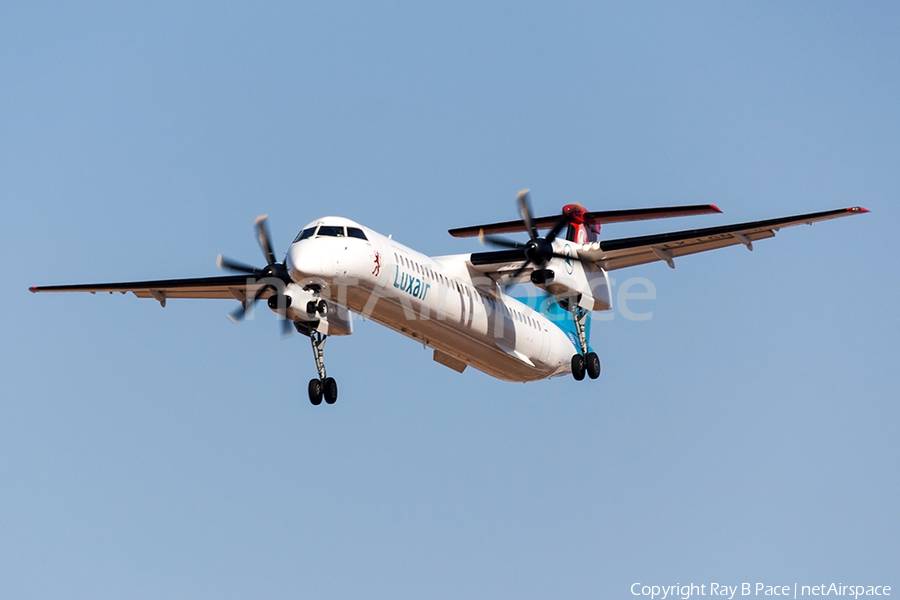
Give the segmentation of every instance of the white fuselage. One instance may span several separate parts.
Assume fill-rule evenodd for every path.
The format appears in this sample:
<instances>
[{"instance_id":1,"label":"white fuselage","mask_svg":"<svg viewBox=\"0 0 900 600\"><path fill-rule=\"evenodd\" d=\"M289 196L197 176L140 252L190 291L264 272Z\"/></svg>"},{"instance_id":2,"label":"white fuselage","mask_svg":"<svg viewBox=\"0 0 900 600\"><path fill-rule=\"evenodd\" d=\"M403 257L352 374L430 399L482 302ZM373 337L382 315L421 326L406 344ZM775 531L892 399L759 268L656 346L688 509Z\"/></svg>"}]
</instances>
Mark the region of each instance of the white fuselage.
<instances>
[{"instance_id":1,"label":"white fuselage","mask_svg":"<svg viewBox=\"0 0 900 600\"><path fill-rule=\"evenodd\" d=\"M292 279L300 288L318 287L322 296L343 307L392 329L436 350L435 361L441 355L461 367L463 363L503 380L526 382L570 373L572 356L579 352L566 334L548 319L525 304L505 295L494 282L469 268L469 255L428 257L370 229L344 218L327 217L309 224L304 231L317 225L356 228L364 233L366 238L311 235L305 239L298 238L289 249L285 263Z\"/></svg>"}]
</instances>

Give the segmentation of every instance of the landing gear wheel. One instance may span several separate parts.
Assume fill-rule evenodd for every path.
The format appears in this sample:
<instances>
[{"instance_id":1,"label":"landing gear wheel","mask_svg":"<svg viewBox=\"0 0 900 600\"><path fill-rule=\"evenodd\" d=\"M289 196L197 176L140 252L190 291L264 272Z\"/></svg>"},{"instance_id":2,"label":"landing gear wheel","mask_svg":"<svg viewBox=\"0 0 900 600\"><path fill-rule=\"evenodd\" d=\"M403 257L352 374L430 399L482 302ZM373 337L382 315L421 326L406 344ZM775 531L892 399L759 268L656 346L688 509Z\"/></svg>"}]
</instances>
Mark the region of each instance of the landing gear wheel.
<instances>
[{"instance_id":1,"label":"landing gear wheel","mask_svg":"<svg viewBox=\"0 0 900 600\"><path fill-rule=\"evenodd\" d=\"M308 318L313 319L315 318L317 311L317 303L313 300L311 300L307 303L306 310Z\"/></svg>"},{"instance_id":2,"label":"landing gear wheel","mask_svg":"<svg viewBox=\"0 0 900 600\"><path fill-rule=\"evenodd\" d=\"M591 379L596 379L600 376L601 368L599 357L595 352L591 352L586 355L584 360L587 373Z\"/></svg>"},{"instance_id":3,"label":"landing gear wheel","mask_svg":"<svg viewBox=\"0 0 900 600\"><path fill-rule=\"evenodd\" d=\"M319 299L317 306L317 310L320 315L323 318L327 317L328 307L327 302L323 299Z\"/></svg>"},{"instance_id":4,"label":"landing gear wheel","mask_svg":"<svg viewBox=\"0 0 900 600\"><path fill-rule=\"evenodd\" d=\"M313 379L309 381L308 389L310 402L314 405L317 406L321 404L323 397L323 388L322 381L318 379Z\"/></svg>"},{"instance_id":5,"label":"landing gear wheel","mask_svg":"<svg viewBox=\"0 0 900 600\"><path fill-rule=\"evenodd\" d=\"M585 375L585 361L583 355L577 354L572 357L571 364L571 368L572 374L576 381L580 381L584 379Z\"/></svg>"},{"instance_id":6,"label":"landing gear wheel","mask_svg":"<svg viewBox=\"0 0 900 600\"><path fill-rule=\"evenodd\" d=\"M329 377L323 381L323 391L325 402L330 405L336 402L338 394L338 390L336 382L333 378Z\"/></svg>"}]
</instances>

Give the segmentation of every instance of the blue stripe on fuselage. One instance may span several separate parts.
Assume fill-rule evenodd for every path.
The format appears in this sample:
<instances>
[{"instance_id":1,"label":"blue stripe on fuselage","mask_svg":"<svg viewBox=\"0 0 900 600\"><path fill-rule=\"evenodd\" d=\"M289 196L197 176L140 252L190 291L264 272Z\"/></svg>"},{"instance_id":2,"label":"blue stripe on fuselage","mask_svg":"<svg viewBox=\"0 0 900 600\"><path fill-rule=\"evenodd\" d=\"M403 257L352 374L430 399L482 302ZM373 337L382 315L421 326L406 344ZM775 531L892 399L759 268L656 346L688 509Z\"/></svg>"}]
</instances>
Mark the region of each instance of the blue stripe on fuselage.
<instances>
[{"instance_id":1,"label":"blue stripe on fuselage","mask_svg":"<svg viewBox=\"0 0 900 600\"><path fill-rule=\"evenodd\" d=\"M563 309L556 301L554 297L541 290L535 289L535 294L523 297L511 296L517 300L528 306L548 319L565 333L575 347L579 349L579 344L573 314ZM588 350L592 351L590 345L591 317L589 312L585 324L585 331L588 342Z\"/></svg>"}]
</instances>

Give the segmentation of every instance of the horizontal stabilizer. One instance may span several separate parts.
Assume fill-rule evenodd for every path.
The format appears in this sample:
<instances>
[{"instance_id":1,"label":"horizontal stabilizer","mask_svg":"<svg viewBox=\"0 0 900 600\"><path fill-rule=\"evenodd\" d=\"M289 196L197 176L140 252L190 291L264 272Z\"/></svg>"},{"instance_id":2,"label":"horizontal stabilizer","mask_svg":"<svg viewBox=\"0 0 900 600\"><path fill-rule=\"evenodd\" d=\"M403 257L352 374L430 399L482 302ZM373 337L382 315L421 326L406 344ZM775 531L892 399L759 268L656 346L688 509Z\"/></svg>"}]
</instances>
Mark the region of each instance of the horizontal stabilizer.
<instances>
[{"instance_id":1,"label":"horizontal stabilizer","mask_svg":"<svg viewBox=\"0 0 900 600\"><path fill-rule=\"evenodd\" d=\"M683 206L586 212L581 215L585 224L595 224L614 223L697 215L721 213L720 209L713 205L691 205ZM458 228L449 230L450 235L460 238L477 236L481 233L489 235L497 234L523 232L528 231L523 220L513 220L504 222ZM551 229L560 219L560 214L532 219L536 229Z\"/></svg>"}]
</instances>

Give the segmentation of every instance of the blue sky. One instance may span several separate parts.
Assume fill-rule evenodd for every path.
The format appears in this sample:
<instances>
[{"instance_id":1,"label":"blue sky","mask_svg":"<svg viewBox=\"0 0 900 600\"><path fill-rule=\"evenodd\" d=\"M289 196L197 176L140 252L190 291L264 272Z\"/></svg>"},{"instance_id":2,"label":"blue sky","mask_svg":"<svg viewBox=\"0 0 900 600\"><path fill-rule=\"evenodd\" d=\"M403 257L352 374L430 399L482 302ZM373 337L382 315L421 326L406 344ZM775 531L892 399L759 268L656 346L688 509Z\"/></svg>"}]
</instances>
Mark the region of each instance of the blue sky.
<instances>
[{"instance_id":1,"label":"blue sky","mask_svg":"<svg viewBox=\"0 0 900 600\"><path fill-rule=\"evenodd\" d=\"M6 259L0 371L0 595L12 598L422 598L620 598L636 583L900 584L898 441L897 189L900 182L900 9L894 3L456 3L448 6L413 3L96 3L81 7L60 3L6 3L0 10L0 246ZM306 398L306 383L315 371L308 343L298 336L282 342L271 313L236 326L224 319L234 302L171 300L166 308L130 296L30 295L29 285L214 275L217 253L260 264L252 219L267 212L279 254L304 224L327 213L351 217L430 255L474 251L478 243L450 238L447 228L513 218L515 193L530 187L537 212L548 214L575 200L594 210L708 202L723 208L722 216L604 227L609 238L862 205L873 214L783 231L749 251L733 248L614 274L651 279L658 297L633 304L653 319L595 322L591 341L605 369L600 381L511 384L440 367L420 346L371 323L359 323L352 338L329 340L326 360L342 391L336 406L314 408Z\"/></svg>"}]
</instances>

